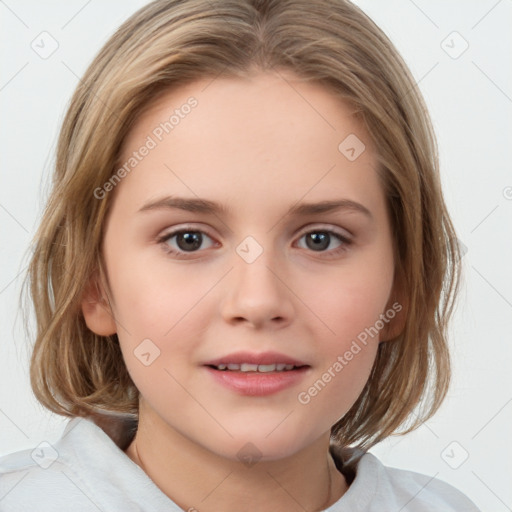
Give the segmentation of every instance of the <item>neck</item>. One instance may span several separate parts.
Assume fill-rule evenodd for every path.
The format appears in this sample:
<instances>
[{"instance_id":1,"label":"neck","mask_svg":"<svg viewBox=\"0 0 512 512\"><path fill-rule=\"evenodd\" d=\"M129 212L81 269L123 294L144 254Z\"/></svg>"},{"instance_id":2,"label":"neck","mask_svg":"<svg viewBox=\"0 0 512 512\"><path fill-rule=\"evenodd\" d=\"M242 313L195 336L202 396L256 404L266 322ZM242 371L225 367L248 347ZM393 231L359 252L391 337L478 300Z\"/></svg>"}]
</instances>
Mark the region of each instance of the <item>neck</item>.
<instances>
[{"instance_id":1,"label":"neck","mask_svg":"<svg viewBox=\"0 0 512 512\"><path fill-rule=\"evenodd\" d=\"M270 502L274 512L285 512L311 510L318 511L323 510L339 500L348 487L344 477L337 469L329 453L329 439L328 434L292 456L277 460L246 463L225 458L211 452L169 428L158 429L153 422L149 430L141 417L136 435L125 453L141 467L162 491L183 510L207 512L219 511L232 512L243 510L254 512L268 510Z\"/></svg>"}]
</instances>

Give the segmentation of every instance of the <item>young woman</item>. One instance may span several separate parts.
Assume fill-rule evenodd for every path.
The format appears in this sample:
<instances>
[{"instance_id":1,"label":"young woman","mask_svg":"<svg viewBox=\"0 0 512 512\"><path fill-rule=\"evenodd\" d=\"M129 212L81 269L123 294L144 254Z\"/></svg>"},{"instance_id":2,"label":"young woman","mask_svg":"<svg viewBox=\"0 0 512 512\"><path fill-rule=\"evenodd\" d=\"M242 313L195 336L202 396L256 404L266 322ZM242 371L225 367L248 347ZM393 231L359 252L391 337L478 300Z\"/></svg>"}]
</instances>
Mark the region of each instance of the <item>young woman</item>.
<instances>
[{"instance_id":1,"label":"young woman","mask_svg":"<svg viewBox=\"0 0 512 512\"><path fill-rule=\"evenodd\" d=\"M437 411L450 381L446 329L458 283L458 247L440 187L434 140L428 117L413 79L388 39L360 10L347 1L335 0L157 1L141 9L118 30L91 65L75 93L60 136L52 194L38 232L29 278L39 327L30 372L36 397L52 411L71 417L60 442L0 459L1 510L75 510L320 511L477 511L476 507L456 489L431 477L385 467L366 450L408 423L410 431ZM420 403L424 404L422 416L409 417Z\"/></svg>"}]
</instances>

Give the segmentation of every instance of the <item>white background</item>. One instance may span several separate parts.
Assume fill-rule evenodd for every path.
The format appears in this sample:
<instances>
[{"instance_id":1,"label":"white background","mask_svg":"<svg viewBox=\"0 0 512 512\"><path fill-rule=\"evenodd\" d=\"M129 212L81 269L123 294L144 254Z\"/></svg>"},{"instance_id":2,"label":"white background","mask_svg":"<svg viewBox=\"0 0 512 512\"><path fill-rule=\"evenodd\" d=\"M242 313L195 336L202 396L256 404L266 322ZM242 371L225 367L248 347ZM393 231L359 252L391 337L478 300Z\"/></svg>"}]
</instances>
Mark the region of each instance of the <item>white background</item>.
<instances>
[{"instance_id":1,"label":"white background","mask_svg":"<svg viewBox=\"0 0 512 512\"><path fill-rule=\"evenodd\" d=\"M512 138L512 29L512 2L508 0L433 0L360 0L356 1L392 39L411 68L431 112L440 145L442 177L447 201L462 244L468 249L464 257L465 277L451 336L454 364L454 380L447 400L436 417L409 436L390 439L372 450L388 465L415 470L448 481L470 496L482 510L497 512L512 510L512 442L510 432L512 413L512 271L512 173L510 169ZM0 141L1 171L0 204L1 241L0 252L0 454L35 446L42 440L54 442L63 430L64 420L48 413L36 402L29 388L28 363L30 344L23 331L18 306L19 293L27 261L27 249L41 214L53 161L57 134L67 102L89 62L118 25L145 2L133 0L120 2L91 0L51 1L42 2L5 0L0 2L1 73L0 78ZM53 54L44 60L30 46L43 30L48 32L60 45ZM466 43L470 46L459 56Z\"/></svg>"}]
</instances>

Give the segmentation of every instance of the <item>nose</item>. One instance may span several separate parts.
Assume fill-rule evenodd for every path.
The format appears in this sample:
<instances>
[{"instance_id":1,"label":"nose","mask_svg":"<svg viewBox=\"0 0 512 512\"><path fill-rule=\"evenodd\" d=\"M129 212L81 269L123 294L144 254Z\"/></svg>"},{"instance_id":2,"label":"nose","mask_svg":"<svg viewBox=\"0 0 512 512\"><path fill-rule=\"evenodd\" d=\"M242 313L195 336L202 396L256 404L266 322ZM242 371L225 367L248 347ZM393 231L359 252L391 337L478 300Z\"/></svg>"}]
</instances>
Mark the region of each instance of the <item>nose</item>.
<instances>
[{"instance_id":1,"label":"nose","mask_svg":"<svg viewBox=\"0 0 512 512\"><path fill-rule=\"evenodd\" d=\"M270 251L265 251L255 262L249 263L235 254L234 259L234 267L225 283L225 287L227 291L221 304L221 312L224 320L232 325L243 324L255 329L269 328L274 329L282 328L291 323L295 312L293 301L293 294L286 283L286 274L277 267L275 259L271 256Z\"/></svg>"}]
</instances>

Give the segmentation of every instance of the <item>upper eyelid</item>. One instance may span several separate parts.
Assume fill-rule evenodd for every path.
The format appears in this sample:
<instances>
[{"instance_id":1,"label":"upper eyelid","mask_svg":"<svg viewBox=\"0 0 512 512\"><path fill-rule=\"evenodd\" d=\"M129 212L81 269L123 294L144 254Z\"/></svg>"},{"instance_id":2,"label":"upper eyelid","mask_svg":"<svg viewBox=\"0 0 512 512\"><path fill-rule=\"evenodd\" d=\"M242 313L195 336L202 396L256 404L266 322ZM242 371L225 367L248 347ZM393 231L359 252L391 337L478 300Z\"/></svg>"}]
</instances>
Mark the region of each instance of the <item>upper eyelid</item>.
<instances>
[{"instance_id":1,"label":"upper eyelid","mask_svg":"<svg viewBox=\"0 0 512 512\"><path fill-rule=\"evenodd\" d=\"M348 229L328 223L314 222L302 227L297 229L296 232L300 232L304 231L306 232L317 229L319 230L332 231L341 230L349 234L352 234ZM208 234L208 228L200 223L184 223L171 227L163 229L163 233L169 232L170 233L175 233L187 230L194 231L200 231Z\"/></svg>"},{"instance_id":2,"label":"upper eyelid","mask_svg":"<svg viewBox=\"0 0 512 512\"><path fill-rule=\"evenodd\" d=\"M200 232L206 234L210 236L208 229L202 226L189 225L185 223L185 224L167 228L163 230L159 236L159 238L170 236L183 232L189 231L192 232Z\"/></svg>"},{"instance_id":3,"label":"upper eyelid","mask_svg":"<svg viewBox=\"0 0 512 512\"><path fill-rule=\"evenodd\" d=\"M353 237L353 235L350 231L345 228L342 228L338 226L328 225L319 225L322 223L317 223L319 224L314 224L300 229L298 232L303 234L316 231L324 231L334 233L344 237L349 238Z\"/></svg>"}]
</instances>

